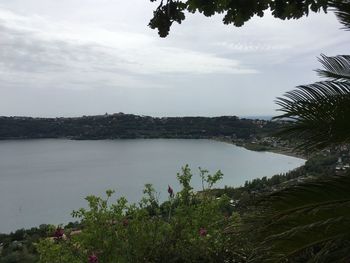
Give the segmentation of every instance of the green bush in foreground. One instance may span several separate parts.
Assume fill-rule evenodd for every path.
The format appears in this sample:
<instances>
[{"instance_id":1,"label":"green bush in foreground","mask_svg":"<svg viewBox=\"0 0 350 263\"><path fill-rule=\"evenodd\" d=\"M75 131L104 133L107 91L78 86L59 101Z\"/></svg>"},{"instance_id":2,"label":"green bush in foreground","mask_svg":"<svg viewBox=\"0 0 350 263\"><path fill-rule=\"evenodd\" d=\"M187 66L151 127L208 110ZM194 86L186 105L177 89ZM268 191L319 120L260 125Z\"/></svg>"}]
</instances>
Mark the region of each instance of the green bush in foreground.
<instances>
[{"instance_id":1,"label":"green bush in foreground","mask_svg":"<svg viewBox=\"0 0 350 263\"><path fill-rule=\"evenodd\" d=\"M67 229L57 228L53 238L41 240L37 245L40 256L40 262L92 262L185 262L236 262L243 261L244 255L241 244L236 236L227 233L226 229L239 224L239 216L232 211L228 197L224 196L218 199L211 195L208 190L224 175L219 171L212 176L205 170L200 170L204 191L195 194L190 184L192 176L189 166L185 166L177 177L182 187L181 191L175 194L170 186L168 187L169 199L160 205L155 191L151 185L146 185L143 198L139 204L128 204L126 198L120 198L114 203L109 204L109 199L114 191L107 191L107 200L92 195L86 198L89 204L89 209L82 209L73 212L73 216L81 220L81 231L74 233Z\"/></svg>"}]
</instances>

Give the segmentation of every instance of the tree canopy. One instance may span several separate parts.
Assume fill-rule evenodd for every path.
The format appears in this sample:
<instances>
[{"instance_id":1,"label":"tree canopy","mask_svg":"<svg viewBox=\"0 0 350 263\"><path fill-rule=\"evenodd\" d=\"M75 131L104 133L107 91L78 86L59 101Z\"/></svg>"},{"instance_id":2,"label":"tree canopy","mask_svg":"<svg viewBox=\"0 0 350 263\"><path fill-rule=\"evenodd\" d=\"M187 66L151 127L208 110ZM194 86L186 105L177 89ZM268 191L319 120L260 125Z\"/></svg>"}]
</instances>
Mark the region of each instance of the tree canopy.
<instances>
[{"instance_id":1,"label":"tree canopy","mask_svg":"<svg viewBox=\"0 0 350 263\"><path fill-rule=\"evenodd\" d=\"M198 12L208 17L217 14L223 14L223 24L232 24L237 27L241 26L250 19L255 16L263 17L266 12L270 12L275 18L284 19L297 19L307 15L311 12L327 12L327 9L331 8L348 1L335 0L331 1L325 0L242 0L149 0L152 2L159 2L159 5L153 13L153 17L150 21L149 26L153 29L157 29L160 37L165 37L169 34L170 28L175 21L180 24L186 19L185 12L194 13Z\"/></svg>"}]
</instances>

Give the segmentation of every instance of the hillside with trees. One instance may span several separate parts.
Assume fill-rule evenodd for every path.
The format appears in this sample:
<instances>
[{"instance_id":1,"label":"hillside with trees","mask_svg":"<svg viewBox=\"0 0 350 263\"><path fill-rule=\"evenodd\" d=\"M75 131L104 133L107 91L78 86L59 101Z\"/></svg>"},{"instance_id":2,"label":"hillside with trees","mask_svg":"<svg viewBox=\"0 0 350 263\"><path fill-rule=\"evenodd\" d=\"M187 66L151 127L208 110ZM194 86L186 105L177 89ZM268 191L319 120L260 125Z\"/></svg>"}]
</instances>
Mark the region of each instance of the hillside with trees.
<instances>
[{"instance_id":1,"label":"hillside with trees","mask_svg":"<svg viewBox=\"0 0 350 263\"><path fill-rule=\"evenodd\" d=\"M207 117L170 117L156 118L148 116L141 116L129 114L118 113L93 116L86 116L75 118L41 118L19 117L0 117L0 139L51 138L90 139L123 139L146 138L187 138L191 139L221 137L227 136L240 139L246 139L260 135L265 136L277 131L282 126L283 122L275 122L260 120L241 119L235 116Z\"/></svg>"}]
</instances>

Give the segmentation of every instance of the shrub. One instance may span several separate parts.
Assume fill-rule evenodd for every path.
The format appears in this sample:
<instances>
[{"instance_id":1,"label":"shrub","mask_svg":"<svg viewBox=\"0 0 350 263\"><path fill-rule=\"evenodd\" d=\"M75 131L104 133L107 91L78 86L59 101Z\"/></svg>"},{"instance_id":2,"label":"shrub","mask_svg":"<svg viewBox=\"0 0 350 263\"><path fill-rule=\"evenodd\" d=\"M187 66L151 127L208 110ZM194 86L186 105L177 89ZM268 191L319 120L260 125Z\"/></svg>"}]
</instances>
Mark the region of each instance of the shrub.
<instances>
[{"instance_id":1,"label":"shrub","mask_svg":"<svg viewBox=\"0 0 350 263\"><path fill-rule=\"evenodd\" d=\"M191 185L192 174L187 164L177 176L179 182L182 188L176 195L170 185L168 189L169 196L167 201L160 204L154 189L151 184L145 185L144 196L138 204L129 204L125 198L120 198L115 202L110 204L110 199L114 192L108 190L106 199L90 195L86 199L89 205L88 209L81 208L71 214L81 220L79 234L75 234L69 229L64 229L64 235L58 230L52 232L60 233L60 237L55 237L41 240L37 245L40 256L40 262L44 263L67 262L97 262L101 263L114 262L233 262L234 258L244 257L234 249L237 242L226 230L239 223L239 216L232 212L228 196L217 198L209 192L211 188L224 175L219 171L212 176L205 170L200 169L200 174L202 181L203 191L195 193Z\"/></svg>"}]
</instances>

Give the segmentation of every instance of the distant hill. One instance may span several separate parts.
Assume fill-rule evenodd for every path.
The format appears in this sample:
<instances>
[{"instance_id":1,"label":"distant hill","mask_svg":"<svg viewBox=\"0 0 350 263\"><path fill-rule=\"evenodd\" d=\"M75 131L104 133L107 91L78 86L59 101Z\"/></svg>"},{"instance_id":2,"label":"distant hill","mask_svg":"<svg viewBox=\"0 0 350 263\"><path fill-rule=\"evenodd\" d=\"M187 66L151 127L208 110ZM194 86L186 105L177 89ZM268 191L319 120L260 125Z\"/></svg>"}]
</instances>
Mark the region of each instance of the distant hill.
<instances>
[{"instance_id":1,"label":"distant hill","mask_svg":"<svg viewBox=\"0 0 350 263\"><path fill-rule=\"evenodd\" d=\"M77 117L75 118L43 118L21 117L0 117L0 139L51 138L92 139L144 138L209 138L227 136L235 138L248 139L249 137L268 134L282 125L280 123L262 120L241 119L235 116L205 117L165 117L159 118L147 116L141 116L130 114L116 113L102 115Z\"/></svg>"}]
</instances>

